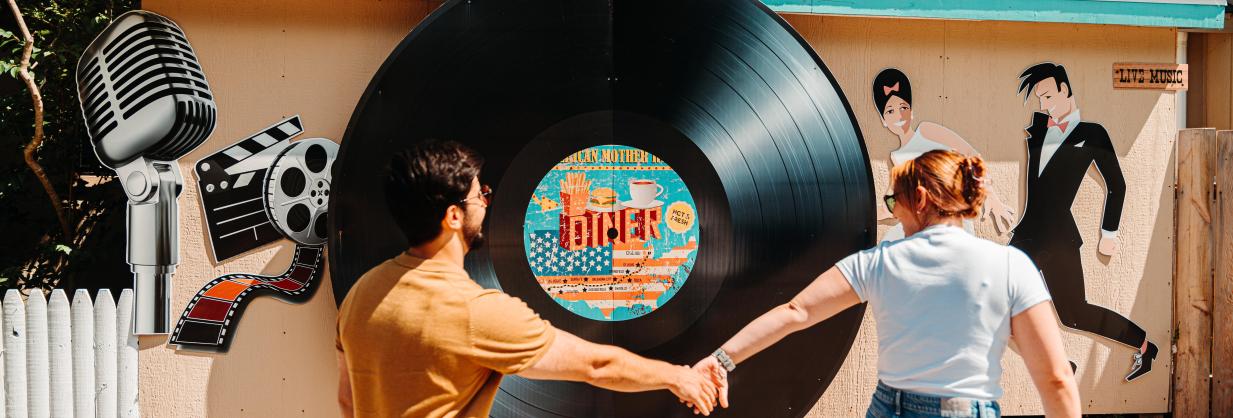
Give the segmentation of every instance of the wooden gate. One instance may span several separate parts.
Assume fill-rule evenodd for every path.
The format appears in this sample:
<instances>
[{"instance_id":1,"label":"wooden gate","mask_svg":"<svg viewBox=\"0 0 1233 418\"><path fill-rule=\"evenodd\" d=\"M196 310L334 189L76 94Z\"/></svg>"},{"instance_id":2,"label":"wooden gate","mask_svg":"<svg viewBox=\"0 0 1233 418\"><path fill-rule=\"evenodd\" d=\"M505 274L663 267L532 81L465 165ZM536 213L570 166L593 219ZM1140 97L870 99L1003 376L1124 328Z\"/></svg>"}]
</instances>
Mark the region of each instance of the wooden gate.
<instances>
[{"instance_id":1,"label":"wooden gate","mask_svg":"<svg viewBox=\"0 0 1233 418\"><path fill-rule=\"evenodd\" d=\"M1233 131L1218 131L1210 128L1181 130L1177 144L1176 235L1174 299L1175 328L1174 333L1175 373L1173 381L1173 417L1233 417Z\"/></svg>"}]
</instances>

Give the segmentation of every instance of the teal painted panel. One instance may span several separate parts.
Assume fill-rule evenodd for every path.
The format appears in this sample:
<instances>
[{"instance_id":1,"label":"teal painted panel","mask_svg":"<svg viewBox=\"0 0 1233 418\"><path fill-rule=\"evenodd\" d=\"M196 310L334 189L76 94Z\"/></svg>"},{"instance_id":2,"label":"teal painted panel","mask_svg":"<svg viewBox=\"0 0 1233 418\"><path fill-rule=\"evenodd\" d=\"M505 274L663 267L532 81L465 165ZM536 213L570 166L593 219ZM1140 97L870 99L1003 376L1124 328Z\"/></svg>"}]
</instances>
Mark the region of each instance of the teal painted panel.
<instances>
[{"instance_id":1,"label":"teal painted panel","mask_svg":"<svg viewBox=\"0 0 1233 418\"><path fill-rule=\"evenodd\" d=\"M1193 4L1083 0L851 0L844 1L826 0L761 0L771 9L779 12L872 16L984 20L1075 23L1190 28L1221 29L1224 25L1224 6L1220 4Z\"/></svg>"}]
</instances>

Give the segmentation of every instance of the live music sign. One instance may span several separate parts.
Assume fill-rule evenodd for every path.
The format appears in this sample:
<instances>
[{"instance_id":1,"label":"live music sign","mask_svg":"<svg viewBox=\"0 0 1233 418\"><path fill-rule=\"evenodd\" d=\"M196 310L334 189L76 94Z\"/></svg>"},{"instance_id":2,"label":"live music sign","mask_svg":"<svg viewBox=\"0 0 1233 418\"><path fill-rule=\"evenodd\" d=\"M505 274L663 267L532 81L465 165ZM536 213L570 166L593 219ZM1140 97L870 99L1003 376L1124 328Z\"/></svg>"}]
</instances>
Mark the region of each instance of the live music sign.
<instances>
[{"instance_id":1,"label":"live music sign","mask_svg":"<svg viewBox=\"0 0 1233 418\"><path fill-rule=\"evenodd\" d=\"M1118 88L1167 90L1175 91L1186 90L1188 85L1188 64L1159 63L1113 63L1113 87Z\"/></svg>"}]
</instances>

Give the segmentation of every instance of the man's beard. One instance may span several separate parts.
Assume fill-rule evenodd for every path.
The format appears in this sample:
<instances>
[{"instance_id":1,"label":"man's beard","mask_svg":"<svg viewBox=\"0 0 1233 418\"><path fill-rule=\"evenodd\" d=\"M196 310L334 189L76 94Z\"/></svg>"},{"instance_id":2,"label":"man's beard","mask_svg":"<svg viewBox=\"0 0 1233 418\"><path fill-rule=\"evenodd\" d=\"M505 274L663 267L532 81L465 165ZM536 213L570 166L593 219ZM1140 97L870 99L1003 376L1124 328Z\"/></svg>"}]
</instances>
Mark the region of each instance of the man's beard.
<instances>
[{"instance_id":1,"label":"man's beard","mask_svg":"<svg viewBox=\"0 0 1233 418\"><path fill-rule=\"evenodd\" d=\"M476 250L482 247L486 240L482 230L482 222L475 224L474 229L468 225L463 227L463 237L470 251Z\"/></svg>"}]
</instances>

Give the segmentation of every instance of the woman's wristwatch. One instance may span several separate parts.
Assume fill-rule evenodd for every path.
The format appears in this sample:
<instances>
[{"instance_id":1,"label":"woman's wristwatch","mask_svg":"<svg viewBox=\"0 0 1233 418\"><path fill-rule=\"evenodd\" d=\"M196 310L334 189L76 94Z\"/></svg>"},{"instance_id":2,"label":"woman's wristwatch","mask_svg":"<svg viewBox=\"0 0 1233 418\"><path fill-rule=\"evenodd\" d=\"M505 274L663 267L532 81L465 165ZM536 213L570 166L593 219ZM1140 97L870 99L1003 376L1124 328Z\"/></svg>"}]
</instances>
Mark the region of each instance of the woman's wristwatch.
<instances>
[{"instance_id":1,"label":"woman's wristwatch","mask_svg":"<svg viewBox=\"0 0 1233 418\"><path fill-rule=\"evenodd\" d=\"M712 354L719 362L728 372L732 372L736 367L734 363L727 353L721 348L719 348Z\"/></svg>"}]
</instances>

